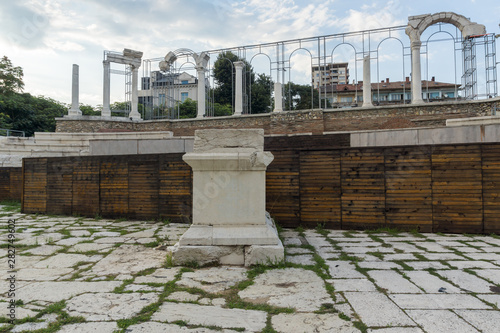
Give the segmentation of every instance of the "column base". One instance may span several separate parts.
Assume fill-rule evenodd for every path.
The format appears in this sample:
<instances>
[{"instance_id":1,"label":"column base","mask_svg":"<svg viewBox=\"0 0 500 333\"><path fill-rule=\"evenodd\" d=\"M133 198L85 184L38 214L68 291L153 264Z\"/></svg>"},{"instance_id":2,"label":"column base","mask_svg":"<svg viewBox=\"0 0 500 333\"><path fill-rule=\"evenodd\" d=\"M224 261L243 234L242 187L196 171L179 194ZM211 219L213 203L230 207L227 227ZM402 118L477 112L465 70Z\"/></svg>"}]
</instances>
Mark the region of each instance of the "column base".
<instances>
[{"instance_id":1,"label":"column base","mask_svg":"<svg viewBox=\"0 0 500 333\"><path fill-rule=\"evenodd\" d=\"M67 116L72 117L78 116L82 116L82 111L78 109L70 109Z\"/></svg>"},{"instance_id":2,"label":"column base","mask_svg":"<svg viewBox=\"0 0 500 333\"><path fill-rule=\"evenodd\" d=\"M176 265L182 265L187 263L196 262L201 266L210 264L239 265L249 266L261 263L261 264L276 263L284 260L284 249L277 232L276 226L268 214L266 214L266 225L246 225L240 226L236 225L218 226L192 225L184 235L180 238L179 242L168 249L172 254L173 260Z\"/></svg>"},{"instance_id":3,"label":"column base","mask_svg":"<svg viewBox=\"0 0 500 333\"><path fill-rule=\"evenodd\" d=\"M130 112L129 117L130 118L134 120L140 120L142 119L140 113L136 111L134 112Z\"/></svg>"}]
</instances>

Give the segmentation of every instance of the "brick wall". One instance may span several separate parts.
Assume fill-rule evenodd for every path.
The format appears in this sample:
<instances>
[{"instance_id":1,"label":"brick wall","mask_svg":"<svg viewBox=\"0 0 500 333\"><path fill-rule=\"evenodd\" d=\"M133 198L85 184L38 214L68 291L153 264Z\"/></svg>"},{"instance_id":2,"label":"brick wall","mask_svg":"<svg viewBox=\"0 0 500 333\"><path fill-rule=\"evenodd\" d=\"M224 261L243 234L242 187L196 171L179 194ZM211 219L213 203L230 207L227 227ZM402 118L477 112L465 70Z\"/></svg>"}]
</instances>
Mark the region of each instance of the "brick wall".
<instances>
[{"instance_id":1,"label":"brick wall","mask_svg":"<svg viewBox=\"0 0 500 333\"><path fill-rule=\"evenodd\" d=\"M200 119L168 120L134 122L125 118L121 120L104 120L99 117L67 118L58 118L56 132L94 132L114 130L135 131L172 131L175 136L193 136L196 129L211 128L215 129L232 128L263 128L266 135L273 134L289 134L304 133L321 134L325 132L341 131L371 130L408 127L429 127L444 126L446 119L486 116L491 114L492 108L500 106L500 98L478 101L444 102L428 103L416 106L411 105L382 106L370 108L337 109L333 110L310 110L231 117L223 117Z\"/></svg>"}]
</instances>

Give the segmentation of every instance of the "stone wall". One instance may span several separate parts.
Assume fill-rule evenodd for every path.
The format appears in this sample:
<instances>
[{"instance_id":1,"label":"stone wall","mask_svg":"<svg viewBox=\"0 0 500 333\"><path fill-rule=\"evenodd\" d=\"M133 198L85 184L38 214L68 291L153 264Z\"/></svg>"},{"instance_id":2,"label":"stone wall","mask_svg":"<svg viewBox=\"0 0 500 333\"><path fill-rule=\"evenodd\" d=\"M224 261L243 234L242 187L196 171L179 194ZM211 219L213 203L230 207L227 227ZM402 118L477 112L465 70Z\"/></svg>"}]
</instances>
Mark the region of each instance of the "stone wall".
<instances>
[{"instance_id":1,"label":"stone wall","mask_svg":"<svg viewBox=\"0 0 500 333\"><path fill-rule=\"evenodd\" d=\"M57 132L96 132L113 130L134 131L172 131L175 136L193 136L196 129L251 128L263 128L266 135L275 134L291 134L304 133L321 134L327 132L368 130L415 127L430 127L445 126L447 119L487 116L491 115L493 107L500 107L500 98L480 101L440 102L427 103L422 105L407 105L381 106L370 108L359 108L324 110L310 110L231 117L221 117L201 119L166 120L146 121L136 121L125 118L116 118L105 120L99 117L70 117L57 119Z\"/></svg>"}]
</instances>

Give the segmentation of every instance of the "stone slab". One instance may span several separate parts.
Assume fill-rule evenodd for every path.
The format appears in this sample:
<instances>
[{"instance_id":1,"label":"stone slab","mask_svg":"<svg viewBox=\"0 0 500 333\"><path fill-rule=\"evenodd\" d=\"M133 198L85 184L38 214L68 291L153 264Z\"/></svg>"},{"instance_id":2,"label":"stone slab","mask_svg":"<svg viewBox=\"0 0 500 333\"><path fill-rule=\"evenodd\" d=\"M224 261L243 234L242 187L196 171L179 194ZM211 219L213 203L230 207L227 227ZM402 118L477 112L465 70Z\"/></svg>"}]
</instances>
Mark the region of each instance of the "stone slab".
<instances>
[{"instance_id":1,"label":"stone slab","mask_svg":"<svg viewBox=\"0 0 500 333\"><path fill-rule=\"evenodd\" d=\"M32 283L23 287L19 288L19 293L15 295L26 303L34 300L38 300L52 302L56 302L67 299L80 294L87 293L110 292L122 284L120 281L90 282L70 281L63 281L59 282L38 282Z\"/></svg>"},{"instance_id":2,"label":"stone slab","mask_svg":"<svg viewBox=\"0 0 500 333\"><path fill-rule=\"evenodd\" d=\"M498 333L499 329L498 323L500 323L500 311L474 310L456 310L455 312L461 317L484 333Z\"/></svg>"},{"instance_id":3,"label":"stone slab","mask_svg":"<svg viewBox=\"0 0 500 333\"><path fill-rule=\"evenodd\" d=\"M442 280L426 271L409 271L405 273L409 278L412 282L421 288L427 293L440 293L439 290L445 290L442 292L449 293L462 293L464 292L460 289L447 282Z\"/></svg>"},{"instance_id":4,"label":"stone slab","mask_svg":"<svg viewBox=\"0 0 500 333\"><path fill-rule=\"evenodd\" d=\"M373 270L368 272L368 275L375 280L375 283L381 288L386 290L390 293L422 293L422 291L408 280L402 277L402 275L394 271L390 270L384 270L386 271L378 270Z\"/></svg>"},{"instance_id":5,"label":"stone slab","mask_svg":"<svg viewBox=\"0 0 500 333\"><path fill-rule=\"evenodd\" d=\"M26 268L24 269L20 269L17 274L17 279L27 281L51 281L56 280L66 274L69 274L74 271L72 268L50 268L34 269Z\"/></svg>"},{"instance_id":6,"label":"stone slab","mask_svg":"<svg viewBox=\"0 0 500 333\"><path fill-rule=\"evenodd\" d=\"M414 326L415 324L407 315L383 294L376 292L345 292L344 295L355 311L360 317L364 324L370 327L401 326Z\"/></svg>"},{"instance_id":7,"label":"stone slab","mask_svg":"<svg viewBox=\"0 0 500 333\"><path fill-rule=\"evenodd\" d=\"M41 269L42 268L66 268L75 266L78 262L96 262L102 259L102 255L97 255L89 256L81 254L74 254L60 253L47 259L40 261L32 267Z\"/></svg>"},{"instance_id":8,"label":"stone slab","mask_svg":"<svg viewBox=\"0 0 500 333\"><path fill-rule=\"evenodd\" d=\"M470 295L458 294L393 294L389 296L399 307L406 309L424 309L428 310L435 309L488 309L488 306L476 298Z\"/></svg>"},{"instance_id":9,"label":"stone slab","mask_svg":"<svg viewBox=\"0 0 500 333\"><path fill-rule=\"evenodd\" d=\"M140 271L151 268L161 267L166 258L166 252L161 251L145 247L141 245L122 245L110 254L93 266L90 272L99 275L106 275L119 274L126 272L131 274L140 272Z\"/></svg>"},{"instance_id":10,"label":"stone slab","mask_svg":"<svg viewBox=\"0 0 500 333\"><path fill-rule=\"evenodd\" d=\"M226 267L214 267L203 269L199 269L194 272L187 272L183 273L181 279L175 283L179 286L191 288L198 288L210 293L217 293L228 289L240 282L246 280L247 278L246 274L247 270L241 267Z\"/></svg>"},{"instance_id":11,"label":"stone slab","mask_svg":"<svg viewBox=\"0 0 500 333\"><path fill-rule=\"evenodd\" d=\"M174 280L176 276L179 272L181 268L175 267L173 268L167 268L169 269L162 268L158 269L149 275L139 276L135 278L134 283L167 283Z\"/></svg>"},{"instance_id":12,"label":"stone slab","mask_svg":"<svg viewBox=\"0 0 500 333\"><path fill-rule=\"evenodd\" d=\"M408 310L407 314L416 322L428 333L458 332L464 333L473 332L479 332L479 331L455 314L447 310Z\"/></svg>"},{"instance_id":13,"label":"stone slab","mask_svg":"<svg viewBox=\"0 0 500 333\"><path fill-rule=\"evenodd\" d=\"M426 333L417 327L388 327L390 328L373 329L369 329L368 328L367 333Z\"/></svg>"},{"instance_id":14,"label":"stone slab","mask_svg":"<svg viewBox=\"0 0 500 333\"><path fill-rule=\"evenodd\" d=\"M405 261L405 264L417 270L422 270L431 268L436 269L446 269L450 267L446 266L441 263L436 261Z\"/></svg>"},{"instance_id":15,"label":"stone slab","mask_svg":"<svg viewBox=\"0 0 500 333\"><path fill-rule=\"evenodd\" d=\"M197 295L182 291L178 292L176 292L172 293L166 297L166 299L171 300L173 300L181 302L192 302L197 301L200 297L200 295Z\"/></svg>"},{"instance_id":16,"label":"stone slab","mask_svg":"<svg viewBox=\"0 0 500 333\"><path fill-rule=\"evenodd\" d=\"M273 316L271 320L271 324L276 331L280 333L301 332L330 333L336 332L349 333L356 333L360 331L353 327L352 322L346 321L341 319L337 316L329 314L299 313L295 314L281 314Z\"/></svg>"},{"instance_id":17,"label":"stone slab","mask_svg":"<svg viewBox=\"0 0 500 333\"><path fill-rule=\"evenodd\" d=\"M326 263L329 267L329 271L332 278L365 278L365 276L359 272L355 270L355 266L347 261L326 261Z\"/></svg>"},{"instance_id":18,"label":"stone slab","mask_svg":"<svg viewBox=\"0 0 500 333\"><path fill-rule=\"evenodd\" d=\"M495 295L491 294L490 295L478 294L477 297L483 300L492 304L496 305L497 308L500 308L500 295L496 294Z\"/></svg>"},{"instance_id":19,"label":"stone slab","mask_svg":"<svg viewBox=\"0 0 500 333\"><path fill-rule=\"evenodd\" d=\"M327 281L332 283L336 291L341 292L349 291L368 292L373 292L377 291L376 287L372 282L367 279L333 279Z\"/></svg>"},{"instance_id":20,"label":"stone slab","mask_svg":"<svg viewBox=\"0 0 500 333\"><path fill-rule=\"evenodd\" d=\"M481 277L489 280L495 284L500 285L500 269L478 269L474 270L474 272Z\"/></svg>"},{"instance_id":21,"label":"stone slab","mask_svg":"<svg viewBox=\"0 0 500 333\"><path fill-rule=\"evenodd\" d=\"M239 292L238 294L243 300L254 303L266 303L273 306L294 308L298 311L316 311L325 303L332 303L332 299L326 291L323 280L312 271L299 268L288 268L284 269L276 269L268 271L258 276L254 280L254 284Z\"/></svg>"},{"instance_id":22,"label":"stone slab","mask_svg":"<svg viewBox=\"0 0 500 333\"><path fill-rule=\"evenodd\" d=\"M97 322L93 323L91 322L89 323L70 324L68 325L62 326L58 333L89 333L93 332L98 333L112 333L119 329L116 322Z\"/></svg>"},{"instance_id":23,"label":"stone slab","mask_svg":"<svg viewBox=\"0 0 500 333\"><path fill-rule=\"evenodd\" d=\"M442 276L446 278L456 285L465 290L478 293L491 293L490 289L491 283L490 283L471 274L458 270L440 270L436 272Z\"/></svg>"},{"instance_id":24,"label":"stone slab","mask_svg":"<svg viewBox=\"0 0 500 333\"><path fill-rule=\"evenodd\" d=\"M312 255L297 255L293 256L286 256L285 261L291 263L301 265L315 265L316 263Z\"/></svg>"},{"instance_id":25,"label":"stone slab","mask_svg":"<svg viewBox=\"0 0 500 333\"><path fill-rule=\"evenodd\" d=\"M70 316L82 316L88 321L106 321L124 319L128 319L138 314L142 308L155 302L158 300L158 295L153 293L125 293L121 294L107 293L98 293L92 294L88 293L74 297L66 302L66 310Z\"/></svg>"},{"instance_id":26,"label":"stone slab","mask_svg":"<svg viewBox=\"0 0 500 333\"><path fill-rule=\"evenodd\" d=\"M127 328L127 333L235 333L238 331L222 329L224 330L214 330L206 328L200 327L191 329L187 327L183 326L179 326L174 324L167 324L155 322L146 322L138 324L132 325Z\"/></svg>"},{"instance_id":27,"label":"stone slab","mask_svg":"<svg viewBox=\"0 0 500 333\"><path fill-rule=\"evenodd\" d=\"M222 148L229 149L250 148L259 151L263 151L264 143L264 129L234 129L216 130L209 129L205 130L195 130L194 148L194 152L207 152Z\"/></svg>"},{"instance_id":28,"label":"stone slab","mask_svg":"<svg viewBox=\"0 0 500 333\"><path fill-rule=\"evenodd\" d=\"M260 332L265 328L267 319L267 313L263 311L236 309L224 309L219 307L207 306L185 303L173 303L167 302L162 305L158 311L154 313L151 319L155 321L166 321L170 322L179 321L185 321L191 325L214 326L225 328L243 328L247 331L252 332Z\"/></svg>"}]
</instances>

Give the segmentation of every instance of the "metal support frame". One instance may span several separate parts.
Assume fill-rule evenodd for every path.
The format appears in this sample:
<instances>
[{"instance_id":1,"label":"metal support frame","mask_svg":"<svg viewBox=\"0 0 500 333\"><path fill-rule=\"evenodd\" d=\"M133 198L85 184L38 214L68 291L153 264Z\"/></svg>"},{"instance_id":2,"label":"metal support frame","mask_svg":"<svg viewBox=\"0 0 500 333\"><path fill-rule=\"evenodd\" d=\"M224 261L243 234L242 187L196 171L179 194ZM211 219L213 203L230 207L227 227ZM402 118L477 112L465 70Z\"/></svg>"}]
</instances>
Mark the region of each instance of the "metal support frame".
<instances>
[{"instance_id":1,"label":"metal support frame","mask_svg":"<svg viewBox=\"0 0 500 333\"><path fill-rule=\"evenodd\" d=\"M213 61L220 54L224 52L231 52L235 54L241 59L246 59L253 66L252 62L256 56L263 55L269 59L269 71L263 74L269 75L272 79L284 85L293 80L293 57L300 52L306 56L310 57L310 70L314 66L326 66L331 63L340 62L347 62L354 65L350 72L354 71L354 76L350 74L351 82L358 82L358 63L363 61L364 57L368 55L377 68L377 83L380 83L380 47L383 42L390 39L395 40L401 43L402 73L402 82L411 75L409 68L406 64L411 58L410 40L402 37L407 25L393 27L288 40L276 42L242 46L205 51ZM455 83L459 87L461 77L464 98L471 99L497 96L495 41L494 35L463 39L457 29L455 34L447 32L449 36L438 40L431 40L432 36L439 32L445 32L443 22L434 25L437 30L426 41L422 41L421 56L428 58L428 47L431 42L453 41L454 47ZM484 45L485 51L486 75L486 94L480 94L477 90L478 79L477 72L476 45ZM244 113L252 113L251 104L251 88L249 71L244 71ZM326 81L320 81L324 89L318 89L319 97L314 98L311 102L311 109L318 105L323 108L328 108L326 86ZM213 106L214 100L213 89L207 89L207 101L206 116L214 116ZM187 58L193 51L185 49L176 51L178 64L189 62ZM458 59L458 53L462 53L463 73L459 74ZM153 72L150 66L161 59L159 58L144 60L149 65L149 75ZM399 103L407 104L406 87L403 87L403 97ZM284 105L284 109L294 109L291 104L292 96L288 96L289 105ZM340 46L347 46L353 50L342 52ZM373 91L380 97L380 87ZM456 90L454 98L459 99L459 91ZM183 66L171 68L172 73ZM178 98L173 95L172 100L177 102ZM427 60L427 82L429 77ZM359 101L355 100L354 105Z\"/></svg>"}]
</instances>

